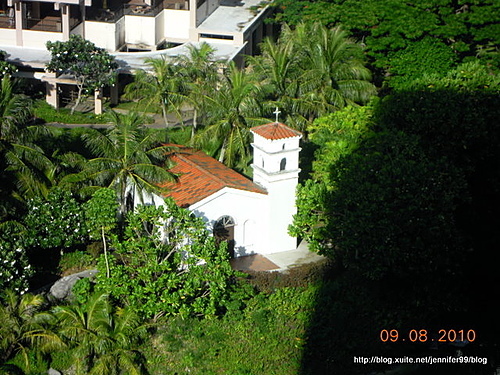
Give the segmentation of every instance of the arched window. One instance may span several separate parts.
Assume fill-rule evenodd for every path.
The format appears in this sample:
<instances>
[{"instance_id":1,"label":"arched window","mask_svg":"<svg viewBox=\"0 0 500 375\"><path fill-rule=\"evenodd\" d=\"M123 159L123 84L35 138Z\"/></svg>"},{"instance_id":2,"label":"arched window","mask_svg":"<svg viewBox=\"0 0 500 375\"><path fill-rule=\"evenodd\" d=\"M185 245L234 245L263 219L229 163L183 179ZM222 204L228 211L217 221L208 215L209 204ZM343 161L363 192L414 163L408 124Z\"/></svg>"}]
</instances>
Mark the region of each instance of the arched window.
<instances>
[{"instance_id":1,"label":"arched window","mask_svg":"<svg viewBox=\"0 0 500 375\"><path fill-rule=\"evenodd\" d=\"M234 258L234 247L235 243L234 238L234 229L235 223L234 219L230 216L224 215L217 220L214 224L213 229L213 233L216 239L219 243L222 241L227 241L228 245L228 251L231 258Z\"/></svg>"},{"instance_id":2,"label":"arched window","mask_svg":"<svg viewBox=\"0 0 500 375\"><path fill-rule=\"evenodd\" d=\"M285 142L282 146L282 150L285 150Z\"/></svg>"},{"instance_id":3,"label":"arched window","mask_svg":"<svg viewBox=\"0 0 500 375\"><path fill-rule=\"evenodd\" d=\"M286 158L283 158L280 162L280 171L284 171L286 167Z\"/></svg>"}]
</instances>

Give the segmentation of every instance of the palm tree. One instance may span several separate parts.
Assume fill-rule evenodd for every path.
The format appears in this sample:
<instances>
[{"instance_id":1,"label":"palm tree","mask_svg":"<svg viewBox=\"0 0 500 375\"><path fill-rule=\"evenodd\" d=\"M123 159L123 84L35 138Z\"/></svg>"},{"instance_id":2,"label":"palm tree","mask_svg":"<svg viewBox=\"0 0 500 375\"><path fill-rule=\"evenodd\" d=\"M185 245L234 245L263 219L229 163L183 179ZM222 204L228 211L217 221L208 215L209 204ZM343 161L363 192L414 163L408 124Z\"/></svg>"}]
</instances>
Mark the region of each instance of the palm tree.
<instances>
[{"instance_id":1,"label":"palm tree","mask_svg":"<svg viewBox=\"0 0 500 375\"><path fill-rule=\"evenodd\" d=\"M178 66L183 77L187 78L188 86L187 84L186 101L193 107L193 125L191 138L193 138L197 128L199 110L202 110L205 102L203 99L211 92L213 92L218 84L218 74L217 70L219 65L214 59L214 49L208 44L204 42L197 46L190 44L187 46L188 50L188 54L179 56L175 61Z\"/></svg>"},{"instance_id":2,"label":"palm tree","mask_svg":"<svg viewBox=\"0 0 500 375\"><path fill-rule=\"evenodd\" d=\"M125 116L112 111L109 115L114 126L103 133L95 129L91 129L82 136L84 142L96 157L85 162L82 170L79 174L67 176L67 181L91 181L93 189L104 186L115 189L119 200L121 217L125 215L127 209L126 204L126 194L131 188L139 192L139 196L142 197L142 192L159 193L163 191L159 184L174 180L173 175L166 169L166 154L168 147L162 144L158 137L158 133L152 129L148 129L142 125L142 118L137 113L131 112Z\"/></svg>"},{"instance_id":3,"label":"palm tree","mask_svg":"<svg viewBox=\"0 0 500 375\"><path fill-rule=\"evenodd\" d=\"M239 162L247 160L249 152L250 136L249 128L267 121L260 116L262 111L259 101L260 88L247 71L238 69L235 64L231 63L224 74L220 87L210 95L203 95L207 105L207 126L194 138L193 143L198 146L206 146L215 143L215 151L218 155L219 161L223 162L230 167L236 167ZM239 168L243 169L240 164Z\"/></svg>"},{"instance_id":4,"label":"palm tree","mask_svg":"<svg viewBox=\"0 0 500 375\"><path fill-rule=\"evenodd\" d=\"M293 40L280 39L277 43L267 37L261 45L262 55L248 57L251 69L256 74L257 78L261 85L266 96L265 106L268 113L272 109L279 107L281 111L286 118L286 123L292 126L298 123L304 123L304 121L300 121L304 112L304 103L301 99L300 94L300 78L301 70L299 66L300 58L300 54L295 45ZM297 126L298 130L304 130Z\"/></svg>"},{"instance_id":5,"label":"palm tree","mask_svg":"<svg viewBox=\"0 0 500 375\"><path fill-rule=\"evenodd\" d=\"M3 293L3 302L0 306L0 363L4 363L15 355L21 355L24 360L24 365L25 369L29 369L30 364L28 354L29 350L35 346L37 350L44 351L51 350L62 347L63 344L56 335L52 334L48 328L48 324L53 321L51 313L38 311L43 303L43 298L38 295L27 294L21 295L17 292L10 290L5 290Z\"/></svg>"},{"instance_id":6,"label":"palm tree","mask_svg":"<svg viewBox=\"0 0 500 375\"><path fill-rule=\"evenodd\" d=\"M293 30L285 25L281 37L276 43L268 39L262 45L262 55L250 59L252 66L260 81L265 85L269 107L279 106L286 117L287 124L303 131L317 117L355 103L364 104L376 93L375 88L370 82L370 71L364 67L361 47L346 37L345 33L338 28L329 29L319 24L300 24Z\"/></svg>"},{"instance_id":7,"label":"palm tree","mask_svg":"<svg viewBox=\"0 0 500 375\"><path fill-rule=\"evenodd\" d=\"M145 102L148 108L152 105L160 105L165 126L169 126L167 114L173 112L182 120L180 109L181 104L185 101L185 81L181 75L178 66L166 57L160 58L150 58L145 60L152 71L151 73L141 70L137 72L133 82L126 87L126 93L125 97L132 99L137 99L142 102Z\"/></svg>"},{"instance_id":8,"label":"palm tree","mask_svg":"<svg viewBox=\"0 0 500 375\"><path fill-rule=\"evenodd\" d=\"M292 37L302 49L301 66L302 71L301 88L308 101L317 102L317 113L321 115L354 103L365 103L376 93L375 88L370 82L371 76L370 72L364 65L362 51L359 45L348 39L346 33L339 28L329 29L318 23L312 25L303 23L297 26ZM311 35L313 35L313 43L311 43Z\"/></svg>"},{"instance_id":9,"label":"palm tree","mask_svg":"<svg viewBox=\"0 0 500 375\"><path fill-rule=\"evenodd\" d=\"M136 314L129 309L113 308L107 294L94 294L84 305L72 304L74 305L56 307L54 313L58 320L58 334L60 338L71 350L75 365L77 374L116 375L124 373L134 375L144 374L143 357L139 351L135 349L135 345L145 333L145 329Z\"/></svg>"},{"instance_id":10,"label":"palm tree","mask_svg":"<svg viewBox=\"0 0 500 375\"><path fill-rule=\"evenodd\" d=\"M24 198L40 195L46 195L50 184L50 171L54 169L52 162L45 156L43 150L35 143L38 137L49 132L46 127L37 125L29 126L25 125L31 118L31 101L25 97L14 93L14 88L10 76L6 74L0 82L0 154L2 158L1 165L1 177L4 182L1 186L10 185L14 181L15 197Z\"/></svg>"}]
</instances>

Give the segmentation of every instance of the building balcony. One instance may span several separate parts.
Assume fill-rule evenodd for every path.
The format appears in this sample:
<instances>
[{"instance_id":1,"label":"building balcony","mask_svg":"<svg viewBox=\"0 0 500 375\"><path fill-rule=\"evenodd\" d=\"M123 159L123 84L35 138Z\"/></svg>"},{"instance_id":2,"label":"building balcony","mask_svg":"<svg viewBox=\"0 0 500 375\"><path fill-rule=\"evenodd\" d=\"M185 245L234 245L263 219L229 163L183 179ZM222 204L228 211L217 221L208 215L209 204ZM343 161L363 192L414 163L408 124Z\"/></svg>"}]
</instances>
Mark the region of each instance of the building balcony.
<instances>
[{"instance_id":1,"label":"building balcony","mask_svg":"<svg viewBox=\"0 0 500 375\"><path fill-rule=\"evenodd\" d=\"M0 10L0 28L4 28L15 29L15 18L7 16L9 15L5 13L6 12Z\"/></svg>"}]
</instances>

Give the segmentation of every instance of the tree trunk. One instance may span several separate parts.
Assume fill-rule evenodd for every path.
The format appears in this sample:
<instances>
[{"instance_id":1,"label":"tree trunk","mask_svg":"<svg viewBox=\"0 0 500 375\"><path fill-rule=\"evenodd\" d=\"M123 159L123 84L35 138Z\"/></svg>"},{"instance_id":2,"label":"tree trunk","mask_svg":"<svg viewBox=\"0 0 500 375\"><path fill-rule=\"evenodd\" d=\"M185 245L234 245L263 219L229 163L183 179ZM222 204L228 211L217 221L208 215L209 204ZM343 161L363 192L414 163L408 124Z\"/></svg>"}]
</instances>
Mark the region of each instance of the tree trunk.
<instances>
[{"instance_id":1,"label":"tree trunk","mask_svg":"<svg viewBox=\"0 0 500 375\"><path fill-rule=\"evenodd\" d=\"M223 163L224 161L225 154L227 147L227 139L225 139L223 144L221 150L219 158L219 162Z\"/></svg>"},{"instance_id":2,"label":"tree trunk","mask_svg":"<svg viewBox=\"0 0 500 375\"><path fill-rule=\"evenodd\" d=\"M107 245L105 237L104 227L101 227L101 232L102 236L103 246L104 253L106 266L107 278L110 278L110 273L108 257L107 252Z\"/></svg>"},{"instance_id":3,"label":"tree trunk","mask_svg":"<svg viewBox=\"0 0 500 375\"><path fill-rule=\"evenodd\" d=\"M193 115L193 124L192 128L191 139L193 139L196 132L197 124L197 110L198 109L194 108Z\"/></svg>"},{"instance_id":4,"label":"tree trunk","mask_svg":"<svg viewBox=\"0 0 500 375\"><path fill-rule=\"evenodd\" d=\"M71 114L74 114L74 112L76 109L76 108L80 103L82 95L83 89L83 85L77 85L78 89L78 94L77 99L74 106L71 109Z\"/></svg>"}]
</instances>

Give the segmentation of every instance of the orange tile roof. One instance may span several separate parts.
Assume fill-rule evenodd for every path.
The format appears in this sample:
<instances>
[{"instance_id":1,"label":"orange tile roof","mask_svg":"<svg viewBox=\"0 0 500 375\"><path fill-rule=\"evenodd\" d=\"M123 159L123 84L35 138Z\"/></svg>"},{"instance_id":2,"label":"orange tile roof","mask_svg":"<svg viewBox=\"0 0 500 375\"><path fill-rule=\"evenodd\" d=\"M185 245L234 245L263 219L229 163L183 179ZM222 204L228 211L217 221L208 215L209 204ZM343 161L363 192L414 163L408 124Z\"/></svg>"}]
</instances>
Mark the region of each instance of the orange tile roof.
<instances>
[{"instance_id":1,"label":"orange tile roof","mask_svg":"<svg viewBox=\"0 0 500 375\"><path fill-rule=\"evenodd\" d=\"M267 139L274 140L290 138L299 136L303 135L300 132L289 127L282 123L275 122L271 123L262 125L251 128L250 130L255 133Z\"/></svg>"},{"instance_id":2,"label":"orange tile roof","mask_svg":"<svg viewBox=\"0 0 500 375\"><path fill-rule=\"evenodd\" d=\"M169 170L178 176L177 181L172 183L167 183L163 186L169 190L165 195L173 198L177 205L183 207L187 207L209 196L225 187L229 187L263 194L267 194L266 190L213 158L202 152L184 146L176 145L169 146L175 146L175 150L170 155L170 159L175 165Z\"/></svg>"}]
</instances>

